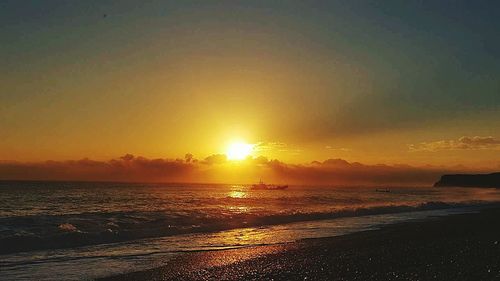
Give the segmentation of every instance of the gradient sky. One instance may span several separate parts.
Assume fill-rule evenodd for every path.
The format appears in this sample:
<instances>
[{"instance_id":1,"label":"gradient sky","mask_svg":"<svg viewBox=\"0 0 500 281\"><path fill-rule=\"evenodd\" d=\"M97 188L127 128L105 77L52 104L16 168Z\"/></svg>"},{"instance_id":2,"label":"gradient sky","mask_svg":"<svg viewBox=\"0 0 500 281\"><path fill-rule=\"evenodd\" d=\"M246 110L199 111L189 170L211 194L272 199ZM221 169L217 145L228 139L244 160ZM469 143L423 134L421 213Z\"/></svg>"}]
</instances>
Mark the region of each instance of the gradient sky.
<instances>
[{"instance_id":1,"label":"gradient sky","mask_svg":"<svg viewBox=\"0 0 500 281\"><path fill-rule=\"evenodd\" d=\"M259 154L291 163L307 163L311 161L338 158L366 163L405 163L415 165L467 165L475 167L500 167L500 1L154 1L4 1L0 1L0 160L33 161L91 158L108 159L130 153L147 157L183 158L186 152L201 158L224 151L228 143L236 138L259 144Z\"/></svg>"}]
</instances>

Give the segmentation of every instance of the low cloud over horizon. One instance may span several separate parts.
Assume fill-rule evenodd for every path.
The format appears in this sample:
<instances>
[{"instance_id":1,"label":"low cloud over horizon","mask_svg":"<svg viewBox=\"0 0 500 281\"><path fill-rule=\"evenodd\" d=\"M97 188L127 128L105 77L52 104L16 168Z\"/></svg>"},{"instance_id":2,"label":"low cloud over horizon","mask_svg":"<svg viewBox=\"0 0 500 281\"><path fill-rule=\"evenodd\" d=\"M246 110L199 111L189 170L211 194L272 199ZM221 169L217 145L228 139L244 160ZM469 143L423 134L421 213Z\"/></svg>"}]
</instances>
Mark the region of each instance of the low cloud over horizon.
<instances>
[{"instance_id":1,"label":"low cloud over horizon","mask_svg":"<svg viewBox=\"0 0 500 281\"><path fill-rule=\"evenodd\" d=\"M247 183L254 182L261 178L269 182L294 184L355 185L432 185L442 174L468 172L491 172L474 170L461 166L446 167L429 165L420 167L400 164L394 165L379 164L370 165L338 159L328 159L324 161L314 161L308 164L288 164L275 159L271 160L265 157L249 157L243 161L229 161L225 154L214 154L200 160L195 158L192 154L186 154L184 159L148 158L126 154L124 156L106 161L99 161L86 158L79 160L32 162L0 161L0 180L67 180L141 182L181 182L204 183Z\"/></svg>"}]
</instances>

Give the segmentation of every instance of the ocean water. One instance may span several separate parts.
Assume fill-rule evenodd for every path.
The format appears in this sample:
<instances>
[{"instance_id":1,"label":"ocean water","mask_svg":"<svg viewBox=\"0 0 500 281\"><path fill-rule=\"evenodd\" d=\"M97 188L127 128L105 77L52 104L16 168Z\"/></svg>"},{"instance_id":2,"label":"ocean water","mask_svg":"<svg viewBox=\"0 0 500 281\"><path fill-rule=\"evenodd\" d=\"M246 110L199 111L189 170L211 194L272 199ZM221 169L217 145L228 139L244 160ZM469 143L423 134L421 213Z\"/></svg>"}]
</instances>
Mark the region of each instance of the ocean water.
<instances>
[{"instance_id":1,"label":"ocean water","mask_svg":"<svg viewBox=\"0 0 500 281\"><path fill-rule=\"evenodd\" d=\"M121 183L35 182L0 182L0 280L53 280L55 271L64 280L86 280L98 277L159 266L173 256L192 251L224 249L289 242L300 239L335 236L379 227L386 224L458 213L473 212L500 201L500 191L496 189L408 187L391 188L391 192L377 192L375 188L352 187L348 188L337 188L322 186L292 186L286 190L250 190L247 186L235 185L139 184Z\"/></svg>"}]
</instances>

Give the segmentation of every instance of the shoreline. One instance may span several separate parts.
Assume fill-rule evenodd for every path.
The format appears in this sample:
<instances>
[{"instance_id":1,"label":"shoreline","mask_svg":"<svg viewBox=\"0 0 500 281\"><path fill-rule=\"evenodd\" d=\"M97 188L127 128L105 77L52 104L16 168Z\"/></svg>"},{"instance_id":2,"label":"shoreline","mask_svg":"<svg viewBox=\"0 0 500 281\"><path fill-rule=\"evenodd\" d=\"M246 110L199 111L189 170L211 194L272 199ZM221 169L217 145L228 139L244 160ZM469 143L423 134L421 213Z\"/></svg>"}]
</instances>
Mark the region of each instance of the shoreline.
<instances>
[{"instance_id":1,"label":"shoreline","mask_svg":"<svg viewBox=\"0 0 500 281\"><path fill-rule=\"evenodd\" d=\"M433 218L429 220L407 222L384 226L380 229L364 231L335 237L306 239L290 243L225 250L187 253L175 257L163 266L147 270L95 279L101 281L146 280L317 280L500 280L500 225L497 221L500 217L500 206L495 206L476 213L460 214Z\"/></svg>"},{"instance_id":2,"label":"shoreline","mask_svg":"<svg viewBox=\"0 0 500 281\"><path fill-rule=\"evenodd\" d=\"M270 227L289 224L360 217L409 213L415 213L429 211L442 211L463 208L487 208L498 203L484 202L478 204L468 203L451 203L439 201L432 201L415 205L397 204L338 210L322 213L275 214L251 218L244 215L227 220L213 220L206 222L193 222L193 224L206 223L202 227L192 228L175 227L171 228L162 223L153 226L147 230L153 229L157 231L139 231L135 228L128 232L104 232L98 233L74 231L59 232L47 237L13 236L0 239L0 244L4 244L0 249L0 255L13 254L32 251L44 251L96 246L101 244L122 243L145 239L158 239L182 235L201 234L210 234L244 228ZM58 221L58 225L66 223L74 217L78 218L82 214L67 214L65 220ZM246 220L250 223L239 223ZM8 220L13 218L5 218Z\"/></svg>"}]
</instances>

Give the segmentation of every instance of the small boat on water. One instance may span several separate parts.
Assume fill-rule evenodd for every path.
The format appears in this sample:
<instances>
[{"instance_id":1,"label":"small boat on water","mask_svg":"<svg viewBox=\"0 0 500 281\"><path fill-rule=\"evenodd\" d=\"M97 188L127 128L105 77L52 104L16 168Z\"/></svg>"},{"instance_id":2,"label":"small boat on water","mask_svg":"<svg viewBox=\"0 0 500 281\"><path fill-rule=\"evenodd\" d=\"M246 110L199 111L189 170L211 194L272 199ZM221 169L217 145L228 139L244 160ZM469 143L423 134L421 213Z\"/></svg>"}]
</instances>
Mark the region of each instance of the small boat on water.
<instances>
[{"instance_id":1,"label":"small boat on water","mask_svg":"<svg viewBox=\"0 0 500 281\"><path fill-rule=\"evenodd\" d=\"M251 189L258 190L283 190L288 188L288 185L273 185L265 184L261 179L260 182L257 184L253 184L251 187Z\"/></svg>"},{"instance_id":2,"label":"small boat on water","mask_svg":"<svg viewBox=\"0 0 500 281\"><path fill-rule=\"evenodd\" d=\"M388 192L386 193L390 192L390 189L386 188L384 189L377 189L374 191L379 192Z\"/></svg>"}]
</instances>

